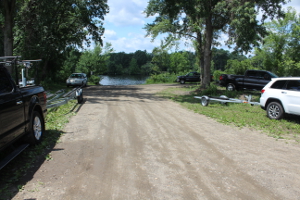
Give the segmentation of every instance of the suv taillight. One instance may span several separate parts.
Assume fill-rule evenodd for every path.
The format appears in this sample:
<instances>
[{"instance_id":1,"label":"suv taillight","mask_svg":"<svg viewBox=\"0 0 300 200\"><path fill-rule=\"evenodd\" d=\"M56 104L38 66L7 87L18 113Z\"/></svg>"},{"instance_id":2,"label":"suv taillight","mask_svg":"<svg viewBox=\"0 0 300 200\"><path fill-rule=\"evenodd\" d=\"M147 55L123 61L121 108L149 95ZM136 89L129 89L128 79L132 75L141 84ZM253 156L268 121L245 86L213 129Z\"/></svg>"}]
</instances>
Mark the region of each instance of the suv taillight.
<instances>
[{"instance_id":1,"label":"suv taillight","mask_svg":"<svg viewBox=\"0 0 300 200\"><path fill-rule=\"evenodd\" d=\"M261 92L262 95L265 91L265 89L262 89Z\"/></svg>"},{"instance_id":2,"label":"suv taillight","mask_svg":"<svg viewBox=\"0 0 300 200\"><path fill-rule=\"evenodd\" d=\"M219 80L223 80L223 76L221 75L220 74Z\"/></svg>"}]
</instances>

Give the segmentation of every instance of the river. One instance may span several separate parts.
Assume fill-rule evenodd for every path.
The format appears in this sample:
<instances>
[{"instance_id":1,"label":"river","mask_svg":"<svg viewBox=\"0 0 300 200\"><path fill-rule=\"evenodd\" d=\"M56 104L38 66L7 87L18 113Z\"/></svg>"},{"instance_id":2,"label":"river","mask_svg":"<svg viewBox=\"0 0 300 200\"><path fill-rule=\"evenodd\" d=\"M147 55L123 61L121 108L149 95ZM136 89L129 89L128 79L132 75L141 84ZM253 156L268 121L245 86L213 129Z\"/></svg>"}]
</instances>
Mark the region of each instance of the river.
<instances>
[{"instance_id":1,"label":"river","mask_svg":"<svg viewBox=\"0 0 300 200\"><path fill-rule=\"evenodd\" d=\"M146 79L150 76L131 75L103 75L101 76L102 78L100 82L100 85L137 85L144 84L146 83Z\"/></svg>"}]
</instances>

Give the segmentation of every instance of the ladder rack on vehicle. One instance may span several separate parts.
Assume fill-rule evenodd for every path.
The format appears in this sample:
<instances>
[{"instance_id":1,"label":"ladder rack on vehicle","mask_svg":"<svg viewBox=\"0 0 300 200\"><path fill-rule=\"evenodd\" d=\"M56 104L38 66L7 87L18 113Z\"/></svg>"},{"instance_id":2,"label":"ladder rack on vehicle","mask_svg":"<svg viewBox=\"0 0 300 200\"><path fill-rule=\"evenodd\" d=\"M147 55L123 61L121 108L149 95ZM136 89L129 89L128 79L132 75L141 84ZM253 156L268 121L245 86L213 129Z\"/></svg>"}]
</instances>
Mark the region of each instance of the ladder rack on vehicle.
<instances>
[{"instance_id":1,"label":"ladder rack on vehicle","mask_svg":"<svg viewBox=\"0 0 300 200\"><path fill-rule=\"evenodd\" d=\"M250 95L244 97L248 99L246 100L237 99L231 98L226 97L228 96L222 95L220 97L206 96L194 96L194 98L202 99L201 100L202 107L203 106L208 106L209 102L212 101L217 101L223 104L232 103L244 103L252 105L250 106L256 105L260 105L260 103L258 102L251 102L252 96Z\"/></svg>"}]
</instances>

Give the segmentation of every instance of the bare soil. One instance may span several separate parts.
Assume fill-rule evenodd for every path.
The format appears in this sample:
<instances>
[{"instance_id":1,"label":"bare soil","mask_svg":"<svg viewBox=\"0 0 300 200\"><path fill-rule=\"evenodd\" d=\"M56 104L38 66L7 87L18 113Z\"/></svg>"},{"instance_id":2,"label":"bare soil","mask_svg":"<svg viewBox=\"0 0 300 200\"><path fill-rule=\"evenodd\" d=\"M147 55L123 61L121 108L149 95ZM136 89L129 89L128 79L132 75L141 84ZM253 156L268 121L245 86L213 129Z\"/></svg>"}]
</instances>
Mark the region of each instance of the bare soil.
<instances>
[{"instance_id":1,"label":"bare soil","mask_svg":"<svg viewBox=\"0 0 300 200\"><path fill-rule=\"evenodd\" d=\"M51 152L52 160L43 163L24 187L22 191L17 193L12 199L27 199L100 200L119 199L123 200L162 199L192 200L197 199L254 199L280 199L291 200L300 199L300 145L283 140L276 140L257 131L244 128L242 129L221 124L205 116L194 113L169 100L160 98L154 94L167 87L182 87L177 84L170 85L112 86L90 86L84 89L84 102L78 111L77 115L72 117L64 130L65 133Z\"/></svg>"}]
</instances>

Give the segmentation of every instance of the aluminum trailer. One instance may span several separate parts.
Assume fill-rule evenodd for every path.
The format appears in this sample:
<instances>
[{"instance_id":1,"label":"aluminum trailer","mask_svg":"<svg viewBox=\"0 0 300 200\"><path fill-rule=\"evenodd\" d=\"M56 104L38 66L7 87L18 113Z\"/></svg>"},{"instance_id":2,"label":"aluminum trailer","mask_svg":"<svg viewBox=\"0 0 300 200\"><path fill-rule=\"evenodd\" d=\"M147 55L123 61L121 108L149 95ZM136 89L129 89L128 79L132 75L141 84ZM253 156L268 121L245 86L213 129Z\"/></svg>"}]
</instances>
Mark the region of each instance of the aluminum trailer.
<instances>
[{"instance_id":1,"label":"aluminum trailer","mask_svg":"<svg viewBox=\"0 0 300 200\"><path fill-rule=\"evenodd\" d=\"M250 106L256 105L260 105L260 103L258 102L251 102L252 96L250 95L244 97L248 100L244 100L232 98L228 98L227 96L223 95L219 96L221 97L205 96L194 96L194 98L202 99L201 100L202 107L203 106L208 106L209 102L211 101L215 101L219 102L223 104L232 103L244 103L252 105Z\"/></svg>"},{"instance_id":2,"label":"aluminum trailer","mask_svg":"<svg viewBox=\"0 0 300 200\"><path fill-rule=\"evenodd\" d=\"M60 90L55 93L56 94L51 94L47 95L47 109L57 107L62 105L68 103L68 101L75 99L77 99L77 101L79 104L83 102L83 97L82 86L78 87L77 87L70 91L66 93L65 92L64 90ZM48 99L49 97L49 101Z\"/></svg>"}]
</instances>

